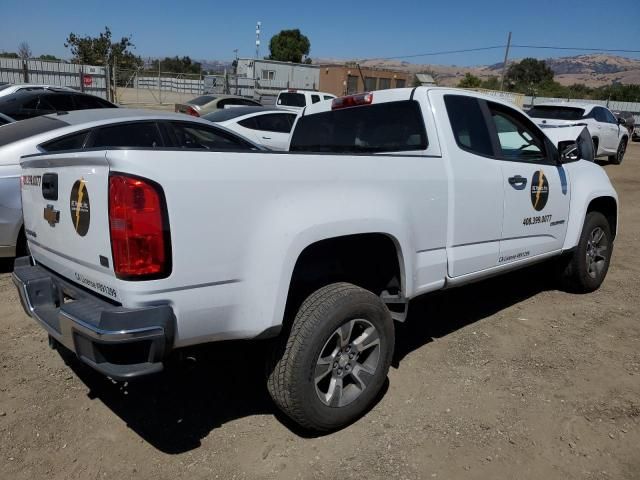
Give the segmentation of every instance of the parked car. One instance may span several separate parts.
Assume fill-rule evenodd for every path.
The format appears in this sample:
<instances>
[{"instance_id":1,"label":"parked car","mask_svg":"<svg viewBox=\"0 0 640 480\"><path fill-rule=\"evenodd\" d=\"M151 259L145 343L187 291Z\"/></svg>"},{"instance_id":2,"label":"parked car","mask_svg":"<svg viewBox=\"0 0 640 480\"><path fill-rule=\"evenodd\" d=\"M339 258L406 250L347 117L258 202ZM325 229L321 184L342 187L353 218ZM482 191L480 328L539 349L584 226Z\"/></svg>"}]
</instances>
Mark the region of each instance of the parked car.
<instances>
[{"instance_id":1,"label":"parked car","mask_svg":"<svg viewBox=\"0 0 640 480\"><path fill-rule=\"evenodd\" d=\"M0 113L0 126L15 122L16 121L12 118L4 114Z\"/></svg>"},{"instance_id":2,"label":"parked car","mask_svg":"<svg viewBox=\"0 0 640 480\"><path fill-rule=\"evenodd\" d=\"M312 104L336 98L336 96L330 93L314 91L294 89L289 89L279 92L275 104L277 108L295 111L299 111Z\"/></svg>"},{"instance_id":3,"label":"parked car","mask_svg":"<svg viewBox=\"0 0 640 480\"><path fill-rule=\"evenodd\" d=\"M219 109L242 106L262 106L259 102L245 97L230 95L203 95L190 100L183 104L175 104L175 112L184 113L196 117L200 117L213 112Z\"/></svg>"},{"instance_id":4,"label":"parked car","mask_svg":"<svg viewBox=\"0 0 640 480\"><path fill-rule=\"evenodd\" d=\"M61 90L74 92L78 91L69 87L49 85L47 84L8 84L0 85L0 97L6 96L15 93L22 91L31 91L49 89Z\"/></svg>"},{"instance_id":5,"label":"parked car","mask_svg":"<svg viewBox=\"0 0 640 480\"><path fill-rule=\"evenodd\" d=\"M629 112L614 111L612 112L616 117L620 124L625 126L629 132L630 135L632 135L634 131L635 127L635 118L633 113Z\"/></svg>"},{"instance_id":6,"label":"parked car","mask_svg":"<svg viewBox=\"0 0 640 480\"><path fill-rule=\"evenodd\" d=\"M202 129L217 137L223 130L208 123L191 123L171 117L129 119L124 125L89 127L98 130L118 129L102 149L82 141L66 152L46 152L21 159L25 228L32 256L16 259L13 278L25 309L49 334L54 345L64 345L92 368L118 381L159 372L173 353L188 347L222 340L275 338L266 369L266 385L276 405L299 425L321 431L339 428L357 419L370 407L384 386L394 349L394 321L405 321L409 300L424 293L465 284L553 258L565 288L584 293L597 290L606 276L617 230L618 198L603 167L559 152L543 131L520 110L498 98L456 89L420 87L379 91L312 104L296 119L288 153L261 152L245 141L214 143L207 150L182 141L186 129ZM119 150L124 137L136 143Z\"/></svg>"},{"instance_id":7,"label":"parked car","mask_svg":"<svg viewBox=\"0 0 640 480\"><path fill-rule=\"evenodd\" d=\"M634 128L634 130L632 136L632 140L635 142L640 141L640 125L636 125Z\"/></svg>"},{"instance_id":8,"label":"parked car","mask_svg":"<svg viewBox=\"0 0 640 480\"><path fill-rule=\"evenodd\" d=\"M623 161L630 134L621 121L608 109L599 105L575 102L557 102L553 103L542 103L534 105L528 112L529 116L533 117L541 128L551 128L568 125L586 125L592 137L597 157L607 157L610 163L619 164Z\"/></svg>"},{"instance_id":9,"label":"parked car","mask_svg":"<svg viewBox=\"0 0 640 480\"><path fill-rule=\"evenodd\" d=\"M67 112L76 110L110 108L117 108L116 105L99 97L78 92L58 89L49 88L47 89L25 90L1 97L0 98L0 113L4 113L17 121L58 112Z\"/></svg>"},{"instance_id":10,"label":"parked car","mask_svg":"<svg viewBox=\"0 0 640 480\"><path fill-rule=\"evenodd\" d=\"M287 150L291 130L297 116L295 112L284 111L272 108L260 107L236 107L236 108L221 110L207 114L202 118L221 125L246 137L272 150Z\"/></svg>"},{"instance_id":11,"label":"parked car","mask_svg":"<svg viewBox=\"0 0 640 480\"><path fill-rule=\"evenodd\" d=\"M21 157L46 152L71 151L92 148L156 148L160 149L179 148L197 151L214 150L258 150L263 149L247 139L222 127L214 126L209 122L172 113L127 109L98 109L75 111L62 115L55 114L37 117L1 127L0 132L0 257L11 257L26 252L25 233L23 227L20 194L20 170L19 161Z\"/></svg>"}]
</instances>

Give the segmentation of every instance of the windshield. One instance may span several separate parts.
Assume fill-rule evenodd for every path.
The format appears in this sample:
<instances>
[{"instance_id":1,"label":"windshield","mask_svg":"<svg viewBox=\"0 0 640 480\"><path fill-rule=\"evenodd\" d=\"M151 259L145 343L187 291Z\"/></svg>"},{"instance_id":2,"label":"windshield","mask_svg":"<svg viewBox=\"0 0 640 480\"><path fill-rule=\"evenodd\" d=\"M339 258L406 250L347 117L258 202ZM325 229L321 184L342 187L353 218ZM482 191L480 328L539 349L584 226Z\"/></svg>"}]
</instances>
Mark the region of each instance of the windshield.
<instances>
[{"instance_id":1,"label":"windshield","mask_svg":"<svg viewBox=\"0 0 640 480\"><path fill-rule=\"evenodd\" d=\"M300 93L282 93L278 96L277 105L291 106L298 107L305 107L306 103L305 99L305 95Z\"/></svg>"},{"instance_id":2,"label":"windshield","mask_svg":"<svg viewBox=\"0 0 640 480\"><path fill-rule=\"evenodd\" d=\"M189 104L200 106L204 105L215 100L216 98L215 96L205 95L204 96L200 96L193 99L187 102Z\"/></svg>"},{"instance_id":3,"label":"windshield","mask_svg":"<svg viewBox=\"0 0 640 480\"><path fill-rule=\"evenodd\" d=\"M427 148L427 138L420 108L417 102L408 100L340 109L301 117L295 127L290 147L290 151L329 152L339 153L344 152L366 153L393 152L416 150L423 150Z\"/></svg>"},{"instance_id":4,"label":"windshield","mask_svg":"<svg viewBox=\"0 0 640 480\"><path fill-rule=\"evenodd\" d=\"M582 118L584 114L584 109L574 107L552 106L535 106L528 111L529 117L537 118L561 120L578 120Z\"/></svg>"}]
</instances>

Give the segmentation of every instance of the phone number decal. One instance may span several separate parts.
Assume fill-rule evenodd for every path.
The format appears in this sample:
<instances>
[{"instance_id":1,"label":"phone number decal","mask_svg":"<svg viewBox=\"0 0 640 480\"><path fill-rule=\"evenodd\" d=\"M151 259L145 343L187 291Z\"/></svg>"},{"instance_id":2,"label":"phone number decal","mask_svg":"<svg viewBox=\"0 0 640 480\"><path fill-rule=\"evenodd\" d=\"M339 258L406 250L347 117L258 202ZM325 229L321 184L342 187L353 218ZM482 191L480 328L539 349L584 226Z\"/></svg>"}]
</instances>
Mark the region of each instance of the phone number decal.
<instances>
[{"instance_id":1,"label":"phone number decal","mask_svg":"<svg viewBox=\"0 0 640 480\"><path fill-rule=\"evenodd\" d=\"M552 215L543 215L545 216L541 216L527 217L523 219L523 225L528 226L547 223L551 221Z\"/></svg>"}]
</instances>

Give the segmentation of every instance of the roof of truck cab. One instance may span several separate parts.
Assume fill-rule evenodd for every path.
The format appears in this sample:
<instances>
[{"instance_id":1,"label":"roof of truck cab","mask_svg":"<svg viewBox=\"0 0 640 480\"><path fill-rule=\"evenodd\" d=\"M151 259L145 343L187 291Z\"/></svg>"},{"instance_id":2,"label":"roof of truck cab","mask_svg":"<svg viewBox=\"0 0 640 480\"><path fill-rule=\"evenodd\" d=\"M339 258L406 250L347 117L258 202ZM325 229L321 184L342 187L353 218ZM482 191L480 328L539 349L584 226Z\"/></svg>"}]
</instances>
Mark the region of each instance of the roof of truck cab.
<instances>
[{"instance_id":1,"label":"roof of truck cab","mask_svg":"<svg viewBox=\"0 0 640 480\"><path fill-rule=\"evenodd\" d=\"M416 92L443 91L453 94L470 96L505 105L518 110L523 111L519 107L511 103L506 99L497 96L471 90L451 87L425 86L419 86L417 87L411 87L376 90L369 92L361 92L358 94L369 93L373 93L373 104L391 101L397 101L408 100L415 97ZM327 101L309 105L303 111L303 116L332 110L331 109L331 103ZM382 96L382 102L376 101ZM353 109L358 107L349 107Z\"/></svg>"}]
</instances>

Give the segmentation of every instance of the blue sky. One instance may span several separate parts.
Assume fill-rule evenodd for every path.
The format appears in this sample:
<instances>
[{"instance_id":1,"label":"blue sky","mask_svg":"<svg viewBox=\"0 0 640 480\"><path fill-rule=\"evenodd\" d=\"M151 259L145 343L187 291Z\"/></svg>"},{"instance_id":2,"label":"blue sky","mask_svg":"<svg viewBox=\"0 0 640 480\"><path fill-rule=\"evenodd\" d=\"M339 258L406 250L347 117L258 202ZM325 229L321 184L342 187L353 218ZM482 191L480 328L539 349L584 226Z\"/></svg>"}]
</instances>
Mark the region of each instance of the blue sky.
<instances>
[{"instance_id":1,"label":"blue sky","mask_svg":"<svg viewBox=\"0 0 640 480\"><path fill-rule=\"evenodd\" d=\"M236 47L240 56L253 56L255 52L255 22L261 20L263 24L261 55L267 55L269 38L281 29L300 28L311 40L311 57L334 58L367 58L390 57L436 51L463 49L505 44L508 31L512 31L514 44L533 45L549 45L640 50L640 11L635 1L615 2L617 14L609 16L603 0L495 0L415 1L353 2L328 0L320 1L194 1L181 0L145 2L141 0L120 1L32 0L19 2L0 0L0 51L16 51L20 41L27 41L35 55L50 53L67 59L70 55L62 43L70 32L95 35L107 24L116 37L132 34L137 54L146 57L188 55L197 59L230 60ZM491 64L502 61L504 50L486 51L412 58L410 62L455 65ZM515 49L510 58L565 56L588 52ZM640 53L620 54L640 60Z\"/></svg>"}]
</instances>

